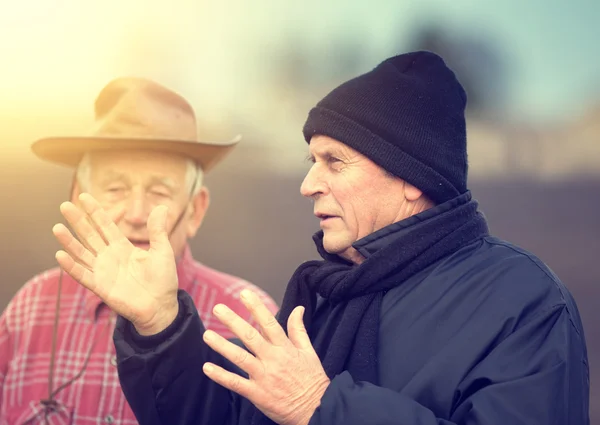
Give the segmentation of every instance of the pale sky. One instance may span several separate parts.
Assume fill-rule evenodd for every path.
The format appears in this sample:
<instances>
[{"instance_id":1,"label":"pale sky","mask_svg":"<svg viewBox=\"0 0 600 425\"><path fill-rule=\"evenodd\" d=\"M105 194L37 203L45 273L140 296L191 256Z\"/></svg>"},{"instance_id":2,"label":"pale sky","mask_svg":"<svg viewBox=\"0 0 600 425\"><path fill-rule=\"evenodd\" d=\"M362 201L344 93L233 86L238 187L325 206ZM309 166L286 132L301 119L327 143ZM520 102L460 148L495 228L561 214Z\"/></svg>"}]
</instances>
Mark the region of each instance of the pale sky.
<instances>
[{"instance_id":1,"label":"pale sky","mask_svg":"<svg viewBox=\"0 0 600 425\"><path fill-rule=\"evenodd\" d=\"M356 38L374 65L388 54L400 53L394 50L422 19L439 18L451 29L476 33L483 30L511 60L511 113L528 117L550 119L575 113L600 97L600 30L597 23L600 19L600 1L594 0L502 0L421 0L417 1L379 0L359 1L337 0L306 0L295 2L276 0L172 0L105 0L101 2L88 0L1 0L0 19L0 117L24 111L52 114L47 105L57 105L55 111L72 106L79 112L90 113L93 99L104 84L114 77L125 74L153 77L182 92L193 102L211 103L217 116L221 110L250 105L268 82L269 52L282 44L288 34L294 34L311 52L328 53L337 38Z\"/></svg>"}]
</instances>

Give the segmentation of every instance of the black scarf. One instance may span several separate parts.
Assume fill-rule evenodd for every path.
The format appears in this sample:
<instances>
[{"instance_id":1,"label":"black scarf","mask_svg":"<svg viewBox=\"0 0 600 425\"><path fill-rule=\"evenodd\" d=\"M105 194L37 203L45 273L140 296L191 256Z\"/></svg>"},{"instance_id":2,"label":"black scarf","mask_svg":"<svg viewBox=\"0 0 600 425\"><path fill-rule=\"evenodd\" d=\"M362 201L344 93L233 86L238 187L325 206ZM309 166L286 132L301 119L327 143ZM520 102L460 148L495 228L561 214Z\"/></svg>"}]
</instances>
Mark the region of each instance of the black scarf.
<instances>
[{"instance_id":1,"label":"black scarf","mask_svg":"<svg viewBox=\"0 0 600 425\"><path fill-rule=\"evenodd\" d=\"M381 303L385 292L400 285L413 275L463 247L488 234L487 225L469 191L443 204L390 226L401 225L400 234L390 243L368 256L362 264L354 265L326 253L322 244L323 233L319 232L313 236L319 252L326 261L309 261L298 267L288 284L278 317L279 324L287 330L287 320L294 307L301 305L305 307L304 322L327 375L331 379L345 370L349 371L355 381L367 381L378 385L377 344ZM311 329L318 294L333 305L344 304L342 313L328 319L317 329ZM269 425L274 424L256 408L251 423L255 425ZM316 344L312 336L325 331L331 338L319 339L323 344Z\"/></svg>"}]
</instances>

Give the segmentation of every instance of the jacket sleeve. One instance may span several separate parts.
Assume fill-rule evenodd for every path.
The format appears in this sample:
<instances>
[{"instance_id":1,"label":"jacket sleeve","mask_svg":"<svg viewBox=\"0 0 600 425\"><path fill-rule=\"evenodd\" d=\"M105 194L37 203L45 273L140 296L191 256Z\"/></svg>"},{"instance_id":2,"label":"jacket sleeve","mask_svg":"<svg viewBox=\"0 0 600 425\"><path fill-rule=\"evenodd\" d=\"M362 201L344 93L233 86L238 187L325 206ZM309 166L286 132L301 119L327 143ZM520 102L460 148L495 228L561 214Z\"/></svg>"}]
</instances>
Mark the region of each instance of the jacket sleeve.
<instances>
[{"instance_id":1,"label":"jacket sleeve","mask_svg":"<svg viewBox=\"0 0 600 425\"><path fill-rule=\"evenodd\" d=\"M140 425L164 425L173 424L186 425L239 424L238 417L241 408L240 403L247 403L238 396L207 378L201 369L205 362L210 361L231 370L230 364L204 343L202 336L205 330L192 300L187 293L180 291L178 295L179 303L179 314L173 323L159 334L147 337L139 335L131 323L119 316L114 335L114 340L117 356L119 378L124 394Z\"/></svg>"},{"instance_id":2,"label":"jacket sleeve","mask_svg":"<svg viewBox=\"0 0 600 425\"><path fill-rule=\"evenodd\" d=\"M586 351L582 336L572 323L569 312L563 304L544 311L510 335L483 358L462 381L452 396L455 401L451 412L434 412L426 407L427 400L421 400L422 404L397 392L362 382L355 382L347 371L333 379L308 425L356 425L368 423L374 425L534 425L589 424L589 383Z\"/></svg>"}]
</instances>

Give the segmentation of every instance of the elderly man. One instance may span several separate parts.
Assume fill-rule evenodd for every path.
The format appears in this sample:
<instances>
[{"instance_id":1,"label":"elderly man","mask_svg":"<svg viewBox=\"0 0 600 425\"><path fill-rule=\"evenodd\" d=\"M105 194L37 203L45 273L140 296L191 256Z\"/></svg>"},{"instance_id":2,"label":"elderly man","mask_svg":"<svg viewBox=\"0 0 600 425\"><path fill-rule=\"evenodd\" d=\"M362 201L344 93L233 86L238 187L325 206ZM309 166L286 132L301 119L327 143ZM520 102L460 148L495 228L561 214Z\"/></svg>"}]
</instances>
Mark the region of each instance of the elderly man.
<instances>
[{"instance_id":1,"label":"elderly man","mask_svg":"<svg viewBox=\"0 0 600 425\"><path fill-rule=\"evenodd\" d=\"M53 229L66 250L56 254L62 268L103 299L122 316L115 332L119 373L124 392L141 424L270 424L301 425L336 424L421 425L588 424L589 381L585 338L576 304L562 282L535 255L489 234L485 220L468 190L464 90L440 57L428 52L415 52L388 58L371 71L349 81L332 91L310 112L303 131L314 163L301 186L301 193L312 200L322 230L313 237L323 260L302 264L290 279L277 321L252 291L242 291L242 300L260 327L260 333L226 305L216 305L214 315L241 339L237 345L206 329L186 292L178 291L164 223L167 208L156 207L148 222L152 249L148 252L136 249L121 233L91 195L81 195L82 208L66 203L61 212L90 250L84 248L62 224Z\"/></svg>"},{"instance_id":2,"label":"elderly man","mask_svg":"<svg viewBox=\"0 0 600 425\"><path fill-rule=\"evenodd\" d=\"M243 279L210 268L193 259L188 242L196 233L209 206L209 192L203 184L203 175L212 169L237 142L202 142L198 139L194 111L184 98L159 84L144 79L122 78L110 82L100 93L95 103L96 125L89 137L43 139L33 145L34 152L42 159L77 167L71 196L74 203L82 191L89 192L98 200L130 244L141 250L149 250L152 244L146 225L150 211L157 206L167 206L169 211L162 224L166 230L165 240L170 246L171 258L161 260L170 265L169 272L176 274L180 289L186 291L204 323L223 337L233 337L232 333L210 313L215 304L224 303L248 320L252 319L239 299L240 290L247 289L256 290L273 313L277 309L273 300L260 290ZM0 317L0 423L13 425L42 423L61 424L135 424L136 420L119 385L115 352L112 340L116 316L99 298L57 269L43 272L25 284Z\"/></svg>"}]
</instances>

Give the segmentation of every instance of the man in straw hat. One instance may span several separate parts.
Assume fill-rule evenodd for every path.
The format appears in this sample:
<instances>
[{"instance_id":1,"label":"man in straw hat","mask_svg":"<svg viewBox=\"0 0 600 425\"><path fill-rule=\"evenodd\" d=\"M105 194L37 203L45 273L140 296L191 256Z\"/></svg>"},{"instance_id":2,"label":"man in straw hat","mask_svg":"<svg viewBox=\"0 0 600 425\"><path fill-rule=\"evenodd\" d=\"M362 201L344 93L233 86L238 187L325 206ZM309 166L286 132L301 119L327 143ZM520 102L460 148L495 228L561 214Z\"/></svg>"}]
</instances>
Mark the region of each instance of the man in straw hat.
<instances>
[{"instance_id":1,"label":"man in straw hat","mask_svg":"<svg viewBox=\"0 0 600 425\"><path fill-rule=\"evenodd\" d=\"M241 338L243 348L207 329L184 290L175 295L178 281L171 262L157 263L170 254L163 220L169 209L157 206L148 221L154 252L139 251L129 243L90 194L81 195L81 208L66 203L61 210L83 242L94 245L92 251L85 248L60 224L53 230L66 249L56 254L62 268L115 308L121 316L115 332L119 374L123 390L141 424L218 425L506 425L589 424L589 381L585 336L576 303L563 283L535 255L491 235L485 219L468 189L465 115L466 95L458 80L440 57L429 52L414 52L389 58L370 71L348 81L332 91L310 111L303 131L313 163L301 186L301 193L312 200L322 230L313 237L323 260L303 263L291 277L277 319L252 291L243 291L242 300L258 323L261 333L226 305L215 305L214 315Z\"/></svg>"},{"instance_id":2,"label":"man in straw hat","mask_svg":"<svg viewBox=\"0 0 600 425\"><path fill-rule=\"evenodd\" d=\"M147 229L148 214L157 206L167 206L169 211L161 223L168 234L165 241L170 245L171 257L156 262L156 275L175 273L178 277L179 287L191 296L195 307L207 326L226 338L233 336L230 330L212 317L211 308L218 303L228 304L247 320L253 320L239 299L240 290L251 289L258 293L272 313L278 308L267 294L243 279L210 268L193 259L188 240L196 235L209 206L209 192L203 183L203 176L219 163L238 141L239 137L226 142L213 142L199 138L193 109L183 97L150 80L135 78L120 78L109 83L100 93L95 102L95 126L87 137L47 137L34 143L31 149L42 159L75 168L71 198L76 204L80 192L89 192L98 200L130 244L141 250L151 250L154 242ZM135 424L136 420L119 386L114 346L112 339L116 316L99 298L57 268L35 276L17 293L0 318L0 423L13 425L42 423L61 424ZM92 242L87 247L93 251L96 243Z\"/></svg>"}]
</instances>

